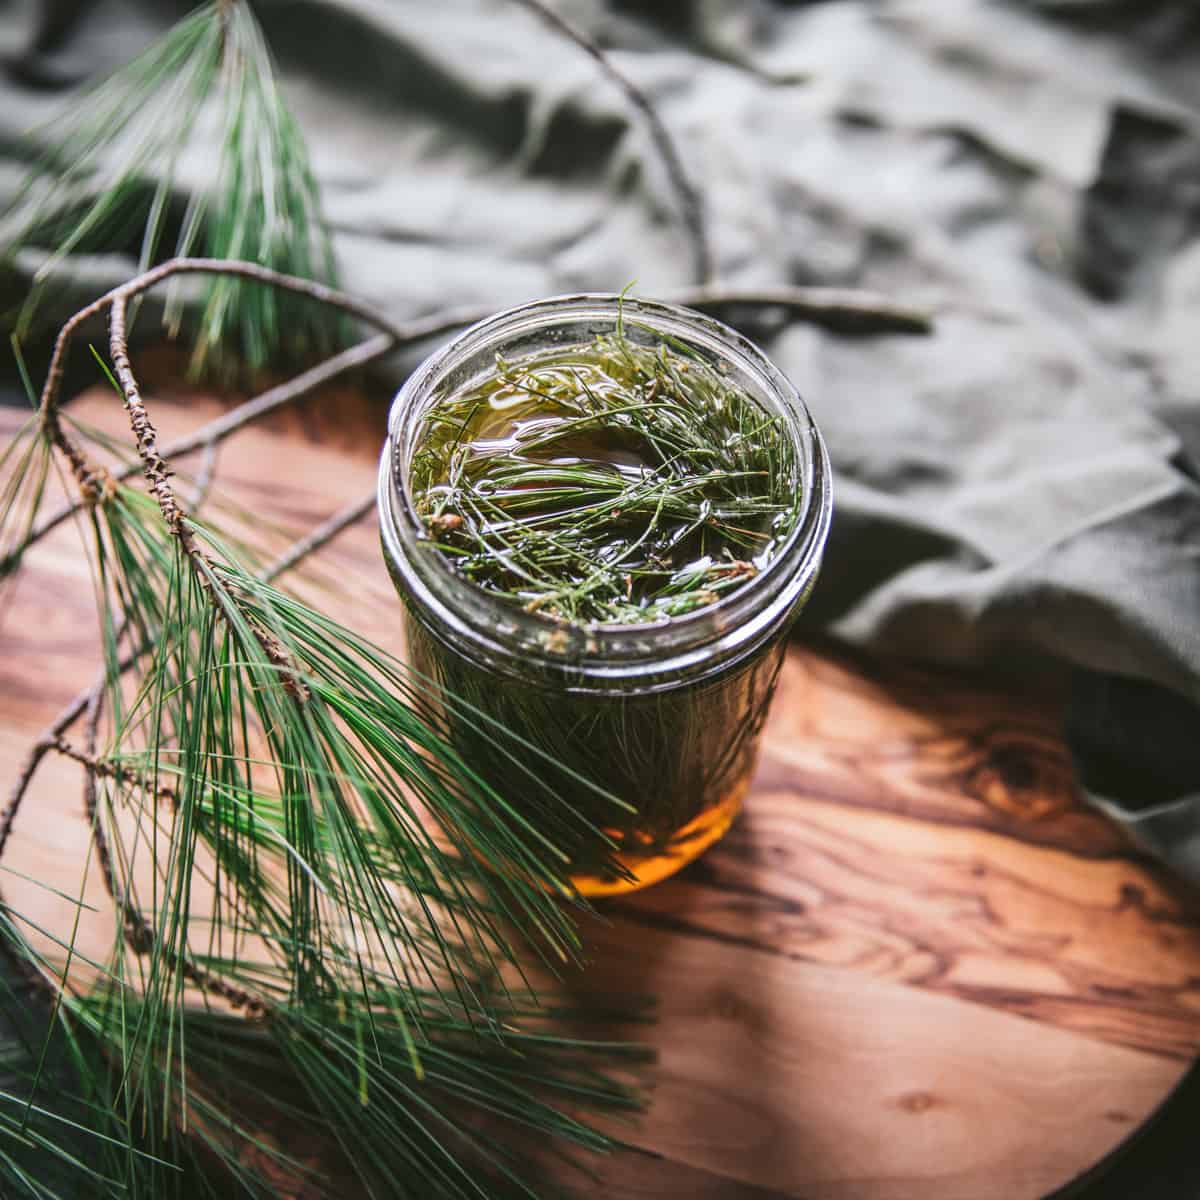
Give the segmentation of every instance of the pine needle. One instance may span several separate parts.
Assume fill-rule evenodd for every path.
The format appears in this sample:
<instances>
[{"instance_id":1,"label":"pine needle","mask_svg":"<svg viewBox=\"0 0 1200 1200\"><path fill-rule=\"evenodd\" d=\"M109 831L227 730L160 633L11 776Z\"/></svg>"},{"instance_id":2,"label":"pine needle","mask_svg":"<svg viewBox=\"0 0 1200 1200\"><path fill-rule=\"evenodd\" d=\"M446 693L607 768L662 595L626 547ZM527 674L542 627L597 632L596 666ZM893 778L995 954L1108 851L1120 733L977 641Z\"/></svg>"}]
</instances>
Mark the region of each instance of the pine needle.
<instances>
[{"instance_id":1,"label":"pine needle","mask_svg":"<svg viewBox=\"0 0 1200 1200\"><path fill-rule=\"evenodd\" d=\"M21 1091L27 1125L8 1131L0 1106L0 1177L42 1197L16 1151L32 1137L54 1144L66 1175L86 1169L95 1195L272 1195L281 1176L336 1195L336 1187L262 1138L261 1126L303 1128L340 1145L368 1193L452 1200L498 1195L542 1196L538 1163L518 1146L525 1137L570 1151L605 1152L617 1144L591 1127L587 1113L636 1110L641 1097L611 1069L646 1058L642 1046L578 1041L560 1033L568 1014L541 1015L519 981L531 956L551 965L580 955L562 852L543 830L521 819L516 805L465 766L445 734L445 711L465 707L344 627L263 581L220 531L191 517L169 528L158 503L136 489L115 484L90 511L88 530L105 662L103 694L93 704L86 743L65 748L89 773L92 827L117 932L108 962L96 964L96 983L59 990L52 1027L70 1046L73 1077L54 1092L36 1061ZM46 961L5 918L0 946L56 989L63 966ZM549 757L483 719L480 728L507 754L553 771ZM101 1149L83 1157L56 1130L95 1139ZM568 831L582 820L564 800L556 820ZM73 1096L89 1104L86 1121L71 1117Z\"/></svg>"},{"instance_id":2,"label":"pine needle","mask_svg":"<svg viewBox=\"0 0 1200 1200\"><path fill-rule=\"evenodd\" d=\"M0 223L0 253L9 256L33 246L48 250L20 319L19 332L28 330L43 291L68 255L137 245L140 270L161 260L164 242L175 227L174 254L250 261L335 286L337 273L304 140L278 89L272 59L249 5L242 0L204 4L133 61L72 98L64 113L33 136L44 148ZM207 287L193 357L193 368L220 367L230 372L237 361L258 369L281 353L301 358L329 351L342 336L343 322L300 301L249 281L217 277ZM217 163L208 186L196 185L181 212L180 164L189 151L207 150ZM182 317L182 294L176 288L167 302L168 323L177 331Z\"/></svg>"},{"instance_id":3,"label":"pine needle","mask_svg":"<svg viewBox=\"0 0 1200 1200\"><path fill-rule=\"evenodd\" d=\"M770 414L687 347L644 343L626 334L623 320L614 334L597 337L593 345L556 349L516 362L498 361L495 375L476 387L448 395L431 408L410 471L414 498L434 543L463 577L531 613L584 626L643 624L683 615L713 603L758 574L796 525L801 491L795 452L784 420Z\"/></svg>"}]
</instances>

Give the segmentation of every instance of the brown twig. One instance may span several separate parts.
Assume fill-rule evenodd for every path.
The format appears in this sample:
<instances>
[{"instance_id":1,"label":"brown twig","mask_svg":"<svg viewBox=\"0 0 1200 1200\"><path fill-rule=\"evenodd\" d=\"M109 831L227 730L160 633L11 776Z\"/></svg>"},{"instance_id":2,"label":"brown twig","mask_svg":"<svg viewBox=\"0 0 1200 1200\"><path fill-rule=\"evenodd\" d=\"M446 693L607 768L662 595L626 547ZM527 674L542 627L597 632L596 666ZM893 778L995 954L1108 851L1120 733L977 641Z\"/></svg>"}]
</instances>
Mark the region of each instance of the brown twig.
<instances>
[{"instance_id":1,"label":"brown twig","mask_svg":"<svg viewBox=\"0 0 1200 1200\"><path fill-rule=\"evenodd\" d=\"M117 881L106 834L98 816L97 781L100 776L149 787L156 800L174 804L177 798L174 789L151 783L128 768L97 757L98 732L104 694L102 687L96 687L88 703L83 750L78 750L59 736L54 749L84 766L84 808L105 887L120 915L125 942L135 954L150 954L160 942L157 932L136 903L131 900ZM208 995L222 998L236 1010L245 1010L247 1016L262 1016L268 1008L262 999L220 975L198 964L186 954L164 949L161 954L167 965Z\"/></svg>"},{"instance_id":2,"label":"brown twig","mask_svg":"<svg viewBox=\"0 0 1200 1200\"><path fill-rule=\"evenodd\" d=\"M376 361L395 349L417 343L472 323L487 314L473 310L451 310L395 326L393 330L375 335L325 360L290 380L270 388L203 426L166 444L161 451L164 458L175 459L198 450L208 451L249 424L304 397L343 374ZM87 503L81 499L68 501L35 524L21 545L0 561L0 577L15 568L24 552L80 510ZM139 460L111 470L108 477L115 482L121 482L139 473L143 467ZM379 314L376 325L387 319Z\"/></svg>"},{"instance_id":3,"label":"brown twig","mask_svg":"<svg viewBox=\"0 0 1200 1200\"><path fill-rule=\"evenodd\" d=\"M617 85L645 120L652 141L661 159L677 198L683 220L691 241L695 276L700 284L707 284L713 279L714 267L702 196L688 174L672 135L649 98L628 76L618 69L603 49L590 37L541 0L515 0L538 17L547 25L573 42L595 60L604 74Z\"/></svg>"},{"instance_id":4,"label":"brown twig","mask_svg":"<svg viewBox=\"0 0 1200 1200\"><path fill-rule=\"evenodd\" d=\"M150 493L156 500L169 532L178 540L187 554L194 559L203 554L196 545L193 533L184 521L184 509L179 504L169 481L172 471L158 450L156 430L150 420L128 357L126 330L126 297L119 296L113 299L110 310L110 350L115 376L122 395Z\"/></svg>"},{"instance_id":5,"label":"brown twig","mask_svg":"<svg viewBox=\"0 0 1200 1200\"><path fill-rule=\"evenodd\" d=\"M9 799L0 815L0 859L2 857L25 794L42 761L49 752L55 749L60 737L85 711L96 688L89 687L77 695L59 714L35 741L17 775L9 794Z\"/></svg>"},{"instance_id":6,"label":"brown twig","mask_svg":"<svg viewBox=\"0 0 1200 1200\"><path fill-rule=\"evenodd\" d=\"M84 767L87 773L97 778L106 778L118 783L135 784L151 792L156 802L174 807L179 797L174 787L164 784L152 784L143 774L120 763L99 757L96 752L98 718L92 718L103 706L103 690L92 691L88 709L88 721L85 734L85 748L77 747L61 736L50 749Z\"/></svg>"},{"instance_id":7,"label":"brown twig","mask_svg":"<svg viewBox=\"0 0 1200 1200\"><path fill-rule=\"evenodd\" d=\"M838 333L860 335L897 334L930 334L934 327L933 314L926 310L897 303L879 295L857 290L813 287L775 286L744 288L728 286L708 285L681 290L670 297L674 302L699 309L718 309L742 307L783 309L791 318L804 320Z\"/></svg>"},{"instance_id":8,"label":"brown twig","mask_svg":"<svg viewBox=\"0 0 1200 1200\"><path fill-rule=\"evenodd\" d=\"M11 788L8 802L0 816L0 858L2 858L7 841L19 810L41 762L50 751L60 752L64 734L85 712L89 711L94 699L104 688L106 676L103 670L96 682L78 693L72 700L54 719L33 744ZM119 662L117 670L122 674L138 660L140 653L129 653Z\"/></svg>"},{"instance_id":9,"label":"brown twig","mask_svg":"<svg viewBox=\"0 0 1200 1200\"><path fill-rule=\"evenodd\" d=\"M296 565L299 561L320 549L375 509L376 495L373 490L370 494L347 506L316 527L307 535L294 543L261 572L260 577L266 582L270 582Z\"/></svg>"},{"instance_id":10,"label":"brown twig","mask_svg":"<svg viewBox=\"0 0 1200 1200\"><path fill-rule=\"evenodd\" d=\"M370 339L257 398L201 430L172 444L167 451L176 456L221 440L264 413L296 399L344 371L380 356L397 345L421 340L487 315L474 312L448 312L405 326L396 324L372 306L325 285L238 260L173 259L111 290L71 316L56 339L39 407L44 429L66 457L86 498L101 493L108 472L91 464L81 450L62 430L57 415L66 354L79 327L95 316L149 290L172 275L194 273L230 274L277 286L337 308L382 331L384 337ZM780 287L745 289L715 286L707 282L671 297L679 302L700 307L749 306L783 307L791 314L846 333L928 333L932 327L931 315L876 296L842 289ZM578 40L582 36L538 0L519 0ZM26 547L72 513L74 508L58 513L36 527L25 543ZM126 479L137 468L130 468L117 477Z\"/></svg>"},{"instance_id":11,"label":"brown twig","mask_svg":"<svg viewBox=\"0 0 1200 1200\"><path fill-rule=\"evenodd\" d=\"M247 278L284 289L334 307L395 338L400 329L371 306L327 285L281 273L257 264L232 260L176 258L158 266L113 289L77 312L65 323L56 339L40 400L39 411L44 427L56 445L65 437L57 418L66 354L77 331L84 323L107 309L111 311L119 306L123 310L129 300L148 291L170 277L181 274L221 274ZM91 477L95 470L75 444L67 438L64 451L82 490L95 486Z\"/></svg>"},{"instance_id":12,"label":"brown twig","mask_svg":"<svg viewBox=\"0 0 1200 1200\"><path fill-rule=\"evenodd\" d=\"M8 802L0 816L0 859L2 857L24 799L40 765L48 753L55 750L63 732L88 708L92 694L102 686L102 678L95 686L80 693L54 720L35 742L21 767L10 791ZM0 951L10 965L28 985L52 997L56 993L55 985L37 969L29 958L17 952L6 936L0 939ZM0 912L10 910L0 888Z\"/></svg>"},{"instance_id":13,"label":"brown twig","mask_svg":"<svg viewBox=\"0 0 1200 1200\"><path fill-rule=\"evenodd\" d=\"M751 288L709 285L672 292L666 298L672 302L703 309L748 308L781 308L791 316L837 332L862 336L882 334L929 334L933 328L933 314L866 291L790 286ZM166 444L160 454L171 460L199 450L208 450L256 420L302 398L350 370L370 364L395 349L462 328L488 315L490 310L450 310L396 326L335 355L290 380L273 387L201 427ZM35 524L21 546L0 560L0 577L15 568L23 553L85 506L87 499L68 501ZM112 470L109 478L120 483L143 469L139 460ZM384 315L376 313L371 323L378 327L388 324ZM84 311L93 316L104 307L99 301ZM212 262L214 271L225 264Z\"/></svg>"},{"instance_id":14,"label":"brown twig","mask_svg":"<svg viewBox=\"0 0 1200 1200\"><path fill-rule=\"evenodd\" d=\"M153 937L147 938L147 925L140 911L130 903L116 881L107 836L98 818L97 779L100 774L110 774L111 764L101 764L96 757L99 724L103 708L104 692L102 685L93 690L87 705L83 751L77 750L60 737L54 747L59 753L84 765L83 799L85 815L91 830L92 842L105 887L120 913L126 942L137 953L153 945Z\"/></svg>"},{"instance_id":15,"label":"brown twig","mask_svg":"<svg viewBox=\"0 0 1200 1200\"><path fill-rule=\"evenodd\" d=\"M168 443L161 452L168 459L178 458L198 450L210 451L227 438L254 421L280 408L297 401L343 374L380 358L405 341L414 341L431 335L425 332L434 322L416 322L409 326L405 338L398 341L389 333L378 334L328 359L288 381L270 388L203 426ZM83 500L69 500L35 524L21 545L0 562L0 576L13 569L25 551L79 511L83 504ZM110 471L113 482L121 482L139 473L142 468L141 462L136 460ZM434 334L445 327L434 326Z\"/></svg>"},{"instance_id":16,"label":"brown twig","mask_svg":"<svg viewBox=\"0 0 1200 1200\"><path fill-rule=\"evenodd\" d=\"M205 447L200 470L196 477L187 500L188 512L194 517L198 515L200 509L208 499L215 481L219 454L219 442L212 442Z\"/></svg>"}]
</instances>

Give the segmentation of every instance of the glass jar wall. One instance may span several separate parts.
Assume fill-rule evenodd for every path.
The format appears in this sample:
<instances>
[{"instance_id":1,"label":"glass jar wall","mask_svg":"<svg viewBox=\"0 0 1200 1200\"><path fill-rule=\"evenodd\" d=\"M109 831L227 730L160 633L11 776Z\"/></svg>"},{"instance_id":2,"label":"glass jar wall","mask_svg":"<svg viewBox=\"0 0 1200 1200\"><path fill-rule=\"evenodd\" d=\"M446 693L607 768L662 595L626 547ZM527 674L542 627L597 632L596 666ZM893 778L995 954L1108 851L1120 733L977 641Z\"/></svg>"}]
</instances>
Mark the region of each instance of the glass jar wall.
<instances>
[{"instance_id":1,"label":"glass jar wall","mask_svg":"<svg viewBox=\"0 0 1200 1200\"><path fill-rule=\"evenodd\" d=\"M464 760L565 857L573 884L586 896L606 895L654 883L691 861L728 829L746 794L784 650L784 636L816 579L830 516L830 470L819 434L797 392L752 343L708 316L671 306L601 294L547 299L499 314L471 328L430 357L407 381L394 402L380 472L379 502L384 553L404 606L412 666L457 701L444 709L449 736ZM548 351L587 345L619 328L622 337L643 346L673 345L713 370L785 427L793 454L797 503L789 535L753 578L702 608L644 624L565 623L524 608L465 579L432 541L413 494L410 468L429 413L445 398L486 381L499 359L518 364ZM490 734L495 721L534 751L523 755Z\"/></svg>"}]
</instances>

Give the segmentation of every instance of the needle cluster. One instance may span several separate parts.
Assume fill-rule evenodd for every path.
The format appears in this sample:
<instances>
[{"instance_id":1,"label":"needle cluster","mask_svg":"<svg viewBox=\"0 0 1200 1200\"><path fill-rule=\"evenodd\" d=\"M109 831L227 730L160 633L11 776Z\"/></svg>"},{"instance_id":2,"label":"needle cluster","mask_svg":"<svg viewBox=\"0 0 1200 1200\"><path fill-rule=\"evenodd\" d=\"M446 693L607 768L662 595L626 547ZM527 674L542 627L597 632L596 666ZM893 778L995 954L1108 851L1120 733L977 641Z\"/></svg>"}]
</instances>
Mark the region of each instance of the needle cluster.
<instances>
[{"instance_id":1,"label":"needle cluster","mask_svg":"<svg viewBox=\"0 0 1200 1200\"><path fill-rule=\"evenodd\" d=\"M269 582L312 548L310 539L270 568L238 537L199 517L164 457L127 353L127 303L168 273L164 267L97 303L109 309L111 379L127 412L147 491L118 482L96 457L112 448L58 411L59 360L87 309L64 328L36 416L0 461L0 545L23 547L46 499L47 463L61 459L77 484L103 479L78 526L93 580L103 662L100 680L35 743L0 817L0 854L40 762L55 754L79 763L94 862L82 865L74 927L47 928L0 899L0 954L31 987L41 1017L16 1045L9 1029L29 997L0 982L0 1196L59 1197L58 1174L96 1196L165 1199L199 1196L346 1195L348 1188L324 1170L336 1146L362 1193L446 1200L553 1195L541 1156L608 1151L618 1143L591 1123L599 1112L635 1112L643 1100L628 1071L647 1056L641 1045L571 1036L568 1011L539 1005L530 981L583 957L564 850L463 759L446 732L450 721L473 721L532 779L557 764L462 698L439 692L382 650ZM275 1146L267 1131L310 1139L326 1153L319 1164ZM84 926L112 939L86 956L77 935ZM83 901L89 868L107 891L96 906ZM556 837L587 821L562 803ZM312 285L287 277L274 283L303 295ZM622 810L615 797L596 796L602 810Z\"/></svg>"},{"instance_id":2,"label":"needle cluster","mask_svg":"<svg viewBox=\"0 0 1200 1200\"><path fill-rule=\"evenodd\" d=\"M336 268L304 139L277 85L272 58L250 6L242 0L202 4L135 60L73 97L68 108L32 138L41 149L8 209L0 214L0 258L37 249L44 252L18 326L24 332L67 256L136 248L139 270L158 262L172 237L174 254L249 261L329 284L336 284ZM320 312L300 298L232 276L215 276L208 282L196 337L193 366L230 366L239 360L257 369L281 351L303 357L331 350L344 331L339 317ZM166 311L173 330L181 323L183 295L171 295ZM187 189L188 175L204 163L204 183Z\"/></svg>"},{"instance_id":3,"label":"needle cluster","mask_svg":"<svg viewBox=\"0 0 1200 1200\"><path fill-rule=\"evenodd\" d=\"M783 420L767 411L712 364L684 345L635 339L622 321L617 330L586 345L548 351L514 363L499 358L493 376L438 401L427 417L424 438L411 463L410 485L431 539L466 579L533 612L578 624L639 624L680 616L713 603L758 574L795 525L800 487L796 453Z\"/></svg>"}]
</instances>

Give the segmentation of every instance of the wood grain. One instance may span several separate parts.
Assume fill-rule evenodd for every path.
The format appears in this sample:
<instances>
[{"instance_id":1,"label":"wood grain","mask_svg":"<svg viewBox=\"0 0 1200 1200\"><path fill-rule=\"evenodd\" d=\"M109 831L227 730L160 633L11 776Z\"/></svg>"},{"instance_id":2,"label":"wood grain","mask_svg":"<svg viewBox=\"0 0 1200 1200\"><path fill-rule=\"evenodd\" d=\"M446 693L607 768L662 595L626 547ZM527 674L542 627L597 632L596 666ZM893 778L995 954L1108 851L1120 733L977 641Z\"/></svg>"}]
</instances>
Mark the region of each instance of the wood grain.
<instances>
[{"instance_id":1,"label":"wood grain","mask_svg":"<svg viewBox=\"0 0 1200 1200\"><path fill-rule=\"evenodd\" d=\"M622 985L658 995L661 1053L651 1117L638 1141L682 1163L787 1194L857 1200L912 1200L932 1196L987 1200L1007 1195L1038 1197L1099 1156L1159 1099L1165 1076L1162 1060L963 1001L838 968L820 967L677 931L659 933L621 920L590 932L598 951L588 986Z\"/></svg>"},{"instance_id":2,"label":"wood grain","mask_svg":"<svg viewBox=\"0 0 1200 1200\"><path fill-rule=\"evenodd\" d=\"M607 906L590 930L593 966L573 987L644 989L659 996L659 1021L648 1030L661 1055L651 1111L628 1136L643 1150L602 1163L598 1195L650 1198L857 1200L1032 1200L1080 1173L1137 1125L1165 1096L1200 1045L1200 930L1195 913L1127 849L1117 831L1080 804L1059 735L1054 696L1015 692L975 679L855 658L827 647L795 646L789 653L748 808L724 843L675 879ZM251 509L243 534L269 554L373 487L383 399L333 392L225 446L220 456L221 491ZM95 671L95 617L69 525L34 551L0 625L0 787L6 787L31 739ZM75 889L87 844L76 767L48 762L13 837L11 865L60 888ZM398 607L369 520L330 547L301 591L377 641L399 647ZM151 412L166 437L214 415L214 403L176 393L151 398ZM72 904L15 878L5 883L14 903L51 929L67 930ZM84 396L72 412L116 433L124 417L110 394ZM83 948L100 949L107 931L84 929ZM15 429L16 414L0 411L0 439Z\"/></svg>"}]
</instances>

